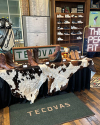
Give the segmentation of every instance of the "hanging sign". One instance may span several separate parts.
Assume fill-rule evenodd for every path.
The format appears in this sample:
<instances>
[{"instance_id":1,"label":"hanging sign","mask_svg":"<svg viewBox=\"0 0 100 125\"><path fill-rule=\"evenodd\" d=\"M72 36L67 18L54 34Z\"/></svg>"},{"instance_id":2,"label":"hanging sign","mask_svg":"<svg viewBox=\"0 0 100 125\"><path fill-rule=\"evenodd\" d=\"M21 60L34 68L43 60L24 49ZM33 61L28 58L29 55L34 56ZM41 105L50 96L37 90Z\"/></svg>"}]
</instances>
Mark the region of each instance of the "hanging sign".
<instances>
[{"instance_id":1,"label":"hanging sign","mask_svg":"<svg viewBox=\"0 0 100 125\"><path fill-rule=\"evenodd\" d=\"M100 52L100 27L91 27L93 28L89 28L89 33L87 47L87 51L90 52Z\"/></svg>"}]
</instances>

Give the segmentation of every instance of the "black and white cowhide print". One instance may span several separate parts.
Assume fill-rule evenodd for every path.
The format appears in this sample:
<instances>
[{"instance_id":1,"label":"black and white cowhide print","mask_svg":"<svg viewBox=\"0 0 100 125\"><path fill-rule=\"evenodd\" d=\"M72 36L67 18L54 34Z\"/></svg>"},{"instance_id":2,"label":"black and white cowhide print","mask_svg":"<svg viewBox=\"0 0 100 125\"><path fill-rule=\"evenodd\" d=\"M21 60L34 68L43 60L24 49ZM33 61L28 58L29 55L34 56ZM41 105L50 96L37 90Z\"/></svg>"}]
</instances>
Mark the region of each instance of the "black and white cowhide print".
<instances>
[{"instance_id":1,"label":"black and white cowhide print","mask_svg":"<svg viewBox=\"0 0 100 125\"><path fill-rule=\"evenodd\" d=\"M85 58L81 60L74 60L70 62L56 63L49 63L51 64L44 66L46 65L39 65L42 70L43 71L45 75L47 75L49 83L48 81L49 90L48 93L53 93L55 91L60 91L64 89L68 86L68 82L71 76L80 69L85 68L83 67L87 67L91 64L88 62L91 62L92 67L94 64L92 60L87 58ZM89 61L90 60L92 61Z\"/></svg>"},{"instance_id":2,"label":"black and white cowhide print","mask_svg":"<svg viewBox=\"0 0 100 125\"><path fill-rule=\"evenodd\" d=\"M11 70L5 71L7 70L1 70L0 72L0 76L9 84L13 95L17 97L24 98L25 98L33 103L34 103L34 101L36 98L39 92L39 90L42 84L46 81L46 77L43 73L41 69L38 67L34 68L33 68L25 70Z\"/></svg>"},{"instance_id":3,"label":"black and white cowhide print","mask_svg":"<svg viewBox=\"0 0 100 125\"><path fill-rule=\"evenodd\" d=\"M15 69L7 71L5 70L0 70L0 74L1 78L3 78L9 84L13 95L17 97L25 98L33 103L37 96L39 92L39 90L41 86L46 80L48 77L48 93L52 93L56 91L60 91L65 89L68 85L68 83L70 76L74 74L77 71L82 68L87 67L90 65L89 59L85 58L80 61L74 61L62 63L50 63L49 65L43 64L40 65L35 67L32 67L28 69L19 69L15 70ZM92 60L91 65L93 65L93 61Z\"/></svg>"}]
</instances>

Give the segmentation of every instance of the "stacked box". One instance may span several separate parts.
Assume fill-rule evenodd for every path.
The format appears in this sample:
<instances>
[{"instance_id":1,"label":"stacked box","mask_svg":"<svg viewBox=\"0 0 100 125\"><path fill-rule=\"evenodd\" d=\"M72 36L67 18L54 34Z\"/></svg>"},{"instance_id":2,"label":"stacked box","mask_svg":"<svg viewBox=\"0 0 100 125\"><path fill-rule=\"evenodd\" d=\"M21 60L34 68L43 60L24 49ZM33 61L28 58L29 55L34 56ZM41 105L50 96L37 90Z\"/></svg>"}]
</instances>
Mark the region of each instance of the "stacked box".
<instances>
[{"instance_id":1,"label":"stacked box","mask_svg":"<svg viewBox=\"0 0 100 125\"><path fill-rule=\"evenodd\" d=\"M77 13L77 8L71 8L71 13Z\"/></svg>"},{"instance_id":2,"label":"stacked box","mask_svg":"<svg viewBox=\"0 0 100 125\"><path fill-rule=\"evenodd\" d=\"M84 11L83 5L78 5L77 8L77 13L83 13Z\"/></svg>"},{"instance_id":3,"label":"stacked box","mask_svg":"<svg viewBox=\"0 0 100 125\"><path fill-rule=\"evenodd\" d=\"M56 13L61 13L61 7L56 7Z\"/></svg>"}]
</instances>

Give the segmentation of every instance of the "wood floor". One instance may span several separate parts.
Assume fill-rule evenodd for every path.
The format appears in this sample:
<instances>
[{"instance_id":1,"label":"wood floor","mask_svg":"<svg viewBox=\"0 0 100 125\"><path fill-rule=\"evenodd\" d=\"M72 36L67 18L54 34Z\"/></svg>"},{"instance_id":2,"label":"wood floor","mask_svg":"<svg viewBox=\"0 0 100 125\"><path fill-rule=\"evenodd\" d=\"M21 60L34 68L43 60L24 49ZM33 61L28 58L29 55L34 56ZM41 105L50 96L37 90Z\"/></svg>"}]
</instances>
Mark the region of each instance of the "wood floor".
<instances>
[{"instance_id":1,"label":"wood floor","mask_svg":"<svg viewBox=\"0 0 100 125\"><path fill-rule=\"evenodd\" d=\"M78 98L84 102L84 104L86 104L95 114L96 115L92 116L76 120L74 120L74 121L63 124L64 125L100 125L100 88L92 88L89 90L87 90L79 92L75 92L75 96L76 94ZM9 113L9 107L7 107L5 108L0 110L0 125L10 125L10 121L9 118L10 120ZM100 76L100 63L99 65L100 61L100 57L97 57L93 58L93 60L96 68L97 74L96 72L95 76Z\"/></svg>"}]
</instances>

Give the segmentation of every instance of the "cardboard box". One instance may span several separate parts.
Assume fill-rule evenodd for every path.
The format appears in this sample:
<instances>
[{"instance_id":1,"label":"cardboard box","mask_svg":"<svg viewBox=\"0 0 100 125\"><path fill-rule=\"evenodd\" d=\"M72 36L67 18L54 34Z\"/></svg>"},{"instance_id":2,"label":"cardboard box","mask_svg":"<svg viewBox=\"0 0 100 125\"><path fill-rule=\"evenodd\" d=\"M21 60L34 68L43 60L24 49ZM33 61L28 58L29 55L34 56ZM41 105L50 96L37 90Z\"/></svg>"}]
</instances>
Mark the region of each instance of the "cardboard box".
<instances>
[{"instance_id":1,"label":"cardboard box","mask_svg":"<svg viewBox=\"0 0 100 125\"><path fill-rule=\"evenodd\" d=\"M77 13L77 8L71 8L71 13Z\"/></svg>"},{"instance_id":2,"label":"cardboard box","mask_svg":"<svg viewBox=\"0 0 100 125\"><path fill-rule=\"evenodd\" d=\"M61 13L61 7L56 7L56 13Z\"/></svg>"}]
</instances>

